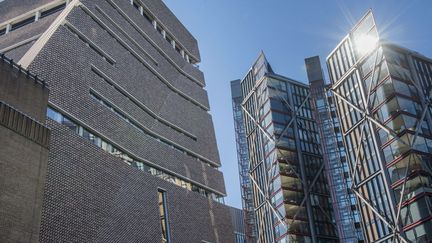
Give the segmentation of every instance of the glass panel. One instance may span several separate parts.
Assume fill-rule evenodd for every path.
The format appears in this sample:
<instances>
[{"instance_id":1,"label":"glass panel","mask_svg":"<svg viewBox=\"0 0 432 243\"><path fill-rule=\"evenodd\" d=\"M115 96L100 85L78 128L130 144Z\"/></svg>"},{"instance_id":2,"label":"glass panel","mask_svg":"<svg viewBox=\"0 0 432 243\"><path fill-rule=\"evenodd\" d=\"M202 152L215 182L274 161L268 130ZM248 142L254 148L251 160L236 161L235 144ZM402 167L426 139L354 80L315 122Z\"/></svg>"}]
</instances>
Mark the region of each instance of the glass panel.
<instances>
[{"instance_id":1,"label":"glass panel","mask_svg":"<svg viewBox=\"0 0 432 243\"><path fill-rule=\"evenodd\" d=\"M363 76L365 76L370 72L373 70L374 64L377 65L381 63L382 57L382 49L380 48L372 54L366 59L361 66L361 72ZM378 57L377 55L378 52Z\"/></svg>"},{"instance_id":2,"label":"glass panel","mask_svg":"<svg viewBox=\"0 0 432 243\"><path fill-rule=\"evenodd\" d=\"M423 164L424 163L428 163L427 161L423 162L423 157L417 154L411 154L390 167L388 169L391 181L391 183L394 183L399 180L404 178L406 176L405 175L406 170L408 175L415 171L424 169ZM407 169L408 166L408 171Z\"/></svg>"},{"instance_id":3,"label":"glass panel","mask_svg":"<svg viewBox=\"0 0 432 243\"><path fill-rule=\"evenodd\" d=\"M169 230L167 216L166 197L166 192L159 190L158 193L158 200L160 219L161 223L162 243L168 243L170 242L169 235Z\"/></svg>"},{"instance_id":4,"label":"glass panel","mask_svg":"<svg viewBox=\"0 0 432 243\"><path fill-rule=\"evenodd\" d=\"M67 4L62 4L60 5L45 11L41 13L40 18L43 18L55 13L64 9L66 5Z\"/></svg>"},{"instance_id":5,"label":"glass panel","mask_svg":"<svg viewBox=\"0 0 432 243\"><path fill-rule=\"evenodd\" d=\"M386 103L376 112L376 116L383 122L387 120L390 116L394 115L398 112L403 111L411 114L414 116L418 114L421 114L421 108L419 104L418 103L408 99L398 96L396 96Z\"/></svg>"},{"instance_id":6,"label":"glass panel","mask_svg":"<svg viewBox=\"0 0 432 243\"><path fill-rule=\"evenodd\" d=\"M386 47L385 50L385 54L386 58L388 61L403 67L409 67L406 57L404 54L392 49L388 47Z\"/></svg>"},{"instance_id":7,"label":"glass panel","mask_svg":"<svg viewBox=\"0 0 432 243\"><path fill-rule=\"evenodd\" d=\"M403 197L402 201L405 201L415 197L416 196L420 194L425 192L425 187L431 187L432 183L432 179L429 177L419 175L409 179L406 183ZM393 189L395 196L398 202L400 199L400 195L403 185L404 184L402 184L397 187Z\"/></svg>"},{"instance_id":8,"label":"glass panel","mask_svg":"<svg viewBox=\"0 0 432 243\"><path fill-rule=\"evenodd\" d=\"M413 80L410 72L408 69L398 65L390 63L387 63L389 70L391 75L403 80L411 81Z\"/></svg>"},{"instance_id":9,"label":"glass panel","mask_svg":"<svg viewBox=\"0 0 432 243\"><path fill-rule=\"evenodd\" d=\"M383 150L386 162L388 163L390 162L404 153L410 149L408 148L410 148L407 134L406 134L399 139L393 141L390 145L386 146Z\"/></svg>"}]
</instances>

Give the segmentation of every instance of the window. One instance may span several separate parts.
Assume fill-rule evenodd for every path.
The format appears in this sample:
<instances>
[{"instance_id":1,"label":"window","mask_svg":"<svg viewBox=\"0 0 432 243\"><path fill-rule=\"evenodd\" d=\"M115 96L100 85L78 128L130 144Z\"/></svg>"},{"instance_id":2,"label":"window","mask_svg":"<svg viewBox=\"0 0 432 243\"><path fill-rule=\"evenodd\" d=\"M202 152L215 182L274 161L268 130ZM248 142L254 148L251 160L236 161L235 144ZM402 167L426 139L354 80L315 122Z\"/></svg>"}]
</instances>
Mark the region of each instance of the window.
<instances>
[{"instance_id":1,"label":"window","mask_svg":"<svg viewBox=\"0 0 432 243\"><path fill-rule=\"evenodd\" d=\"M432 231L430 230L432 227L432 222L430 221L428 221L413 228L407 231L406 232L407 238L412 242L429 242L432 238Z\"/></svg>"},{"instance_id":2,"label":"window","mask_svg":"<svg viewBox=\"0 0 432 243\"><path fill-rule=\"evenodd\" d=\"M165 38L167 42L171 45L172 45L173 38L167 34L166 33L166 37Z\"/></svg>"},{"instance_id":3,"label":"window","mask_svg":"<svg viewBox=\"0 0 432 243\"><path fill-rule=\"evenodd\" d=\"M370 83L371 81L372 83L372 87L370 88L373 88L378 84L380 83L389 76L389 71L387 66L385 62L383 62L375 68L374 75L370 74L365 81L367 85L366 87L369 87ZM372 75L374 79L372 81Z\"/></svg>"},{"instance_id":4,"label":"window","mask_svg":"<svg viewBox=\"0 0 432 243\"><path fill-rule=\"evenodd\" d=\"M147 18L147 22L148 20L151 24L153 20L153 18L149 16L151 15L146 12L144 10L142 14L145 18L146 20Z\"/></svg>"},{"instance_id":5,"label":"window","mask_svg":"<svg viewBox=\"0 0 432 243\"><path fill-rule=\"evenodd\" d=\"M420 105L416 102L412 100L408 99L399 96L395 96L397 97L394 97L390 100L377 111L376 115L380 121L385 122L389 117L394 115L397 113L402 111L413 115L414 116L417 114L421 114L422 112Z\"/></svg>"},{"instance_id":6,"label":"window","mask_svg":"<svg viewBox=\"0 0 432 243\"><path fill-rule=\"evenodd\" d=\"M162 34L163 30L160 26L157 26L156 28L159 33Z\"/></svg>"},{"instance_id":7,"label":"window","mask_svg":"<svg viewBox=\"0 0 432 243\"><path fill-rule=\"evenodd\" d=\"M388 66L391 74L397 78L404 80L409 81L413 80L411 75L410 70L404 67L396 65L397 64L387 63Z\"/></svg>"},{"instance_id":8,"label":"window","mask_svg":"<svg viewBox=\"0 0 432 243\"><path fill-rule=\"evenodd\" d=\"M169 228L167 211L166 200L166 192L162 190L158 190L158 200L160 219L161 223L162 235L162 243L169 243L170 241Z\"/></svg>"},{"instance_id":9,"label":"window","mask_svg":"<svg viewBox=\"0 0 432 243\"><path fill-rule=\"evenodd\" d=\"M55 13L64 9L66 5L66 3L65 3L63 4L62 4L53 8L47 10L42 12L40 18L43 18Z\"/></svg>"},{"instance_id":10,"label":"window","mask_svg":"<svg viewBox=\"0 0 432 243\"><path fill-rule=\"evenodd\" d=\"M139 6L140 7L136 1L132 1L132 5L137 9L139 10Z\"/></svg>"},{"instance_id":11,"label":"window","mask_svg":"<svg viewBox=\"0 0 432 243\"><path fill-rule=\"evenodd\" d=\"M79 124L73 121L64 115L60 113L49 107L48 106L47 113L47 117L55 121L68 127L80 136L84 138L105 151L121 159L126 163L140 170L167 181L187 189L187 190L196 192L200 194L216 201L220 203L224 204L224 200L223 196L218 195L212 192L206 190L198 186L177 177L155 168L153 168L141 161L138 161L134 159L129 155L117 148L109 142L96 135L90 131Z\"/></svg>"},{"instance_id":12,"label":"window","mask_svg":"<svg viewBox=\"0 0 432 243\"><path fill-rule=\"evenodd\" d=\"M175 46L175 50L180 53L181 52L181 48L176 42Z\"/></svg>"},{"instance_id":13,"label":"window","mask_svg":"<svg viewBox=\"0 0 432 243\"><path fill-rule=\"evenodd\" d=\"M409 67L409 65L405 55L404 54L392 49L388 48L386 48L385 51L386 58L388 61L403 67Z\"/></svg>"},{"instance_id":14,"label":"window","mask_svg":"<svg viewBox=\"0 0 432 243\"><path fill-rule=\"evenodd\" d=\"M15 30L29 24L33 23L35 21L35 17L33 16L31 17L21 21L14 24L12 24L11 31Z\"/></svg>"},{"instance_id":15,"label":"window","mask_svg":"<svg viewBox=\"0 0 432 243\"><path fill-rule=\"evenodd\" d=\"M371 54L370 54L368 58L361 64L361 72L363 76L367 76L373 69L375 64L376 65L378 66L381 62L382 58L382 50L380 49Z\"/></svg>"}]
</instances>

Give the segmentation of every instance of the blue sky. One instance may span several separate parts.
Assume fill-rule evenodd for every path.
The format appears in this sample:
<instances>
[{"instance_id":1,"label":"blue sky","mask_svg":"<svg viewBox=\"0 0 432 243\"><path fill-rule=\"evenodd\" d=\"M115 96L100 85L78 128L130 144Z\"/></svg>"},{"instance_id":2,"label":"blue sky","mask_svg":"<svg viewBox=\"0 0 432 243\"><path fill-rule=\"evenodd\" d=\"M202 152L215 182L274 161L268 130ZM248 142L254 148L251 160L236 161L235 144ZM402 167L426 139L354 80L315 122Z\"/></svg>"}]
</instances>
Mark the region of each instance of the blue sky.
<instances>
[{"instance_id":1,"label":"blue sky","mask_svg":"<svg viewBox=\"0 0 432 243\"><path fill-rule=\"evenodd\" d=\"M241 207L240 194L229 82L244 76L260 51L264 51L275 72L303 82L307 81L304 65L304 58L319 55L322 62L359 19L366 13L369 8L373 10L381 38L385 39L421 53L432 58L432 32L430 15L432 10L432 0L382 0L378 1L364 0L360 1L354 0L345 1L339 0L314 1L310 0L293 1L277 0L163 0L167 5L198 40L202 61L199 67L205 74L213 118L227 191L226 203L232 206Z\"/></svg>"}]
</instances>

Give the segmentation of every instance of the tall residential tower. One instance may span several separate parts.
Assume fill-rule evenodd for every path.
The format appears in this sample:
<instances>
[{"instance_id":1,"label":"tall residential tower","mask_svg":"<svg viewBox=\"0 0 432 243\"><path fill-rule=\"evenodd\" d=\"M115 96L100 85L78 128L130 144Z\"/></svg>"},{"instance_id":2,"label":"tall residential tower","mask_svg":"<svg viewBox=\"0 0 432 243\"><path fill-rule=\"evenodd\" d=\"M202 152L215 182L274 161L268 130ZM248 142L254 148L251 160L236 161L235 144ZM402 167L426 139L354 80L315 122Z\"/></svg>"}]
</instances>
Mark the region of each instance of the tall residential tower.
<instances>
[{"instance_id":1,"label":"tall residential tower","mask_svg":"<svg viewBox=\"0 0 432 243\"><path fill-rule=\"evenodd\" d=\"M369 11L326 59L332 84L331 88L335 99L352 180L352 189L358 200L362 224L366 242L432 242L432 117L431 110L432 72L432 60L417 53L380 40L372 13Z\"/></svg>"},{"instance_id":2,"label":"tall residential tower","mask_svg":"<svg viewBox=\"0 0 432 243\"><path fill-rule=\"evenodd\" d=\"M364 238L360 223L360 219L355 196L351 189L351 179L345 148L342 141L342 136L339 119L336 115L336 109L333 95L329 89L330 85L326 84L319 57L316 56L305 59L306 69L309 81L314 119L316 121L321 140L322 154L326 169L330 193L332 197L334 216L338 231L338 236L341 242L348 243L363 242Z\"/></svg>"},{"instance_id":3,"label":"tall residential tower","mask_svg":"<svg viewBox=\"0 0 432 243\"><path fill-rule=\"evenodd\" d=\"M262 52L245 77L241 82L242 108L249 154L250 167L249 171L252 188L254 208L256 216L257 234L257 241L263 242L337 242L336 229L333 223L333 213L320 149L320 142L317 128L312 116L312 111L309 88L306 84L275 74Z\"/></svg>"}]
</instances>

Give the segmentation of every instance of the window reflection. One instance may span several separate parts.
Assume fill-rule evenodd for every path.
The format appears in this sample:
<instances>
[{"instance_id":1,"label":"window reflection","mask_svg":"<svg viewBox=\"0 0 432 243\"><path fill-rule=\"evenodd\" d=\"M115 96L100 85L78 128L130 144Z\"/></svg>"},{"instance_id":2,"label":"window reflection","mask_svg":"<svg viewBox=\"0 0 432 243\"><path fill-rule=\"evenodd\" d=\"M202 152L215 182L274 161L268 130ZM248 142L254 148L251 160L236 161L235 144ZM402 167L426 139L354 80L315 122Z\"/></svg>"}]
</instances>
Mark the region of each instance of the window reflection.
<instances>
[{"instance_id":1,"label":"window reflection","mask_svg":"<svg viewBox=\"0 0 432 243\"><path fill-rule=\"evenodd\" d=\"M416 116L417 114L421 114L422 110L420 104L415 101L399 96L394 96L393 98L388 101L383 105L376 111L376 116L381 122L385 122L389 117L395 115L399 112L405 112L411 114L413 115L411 116Z\"/></svg>"}]
</instances>

